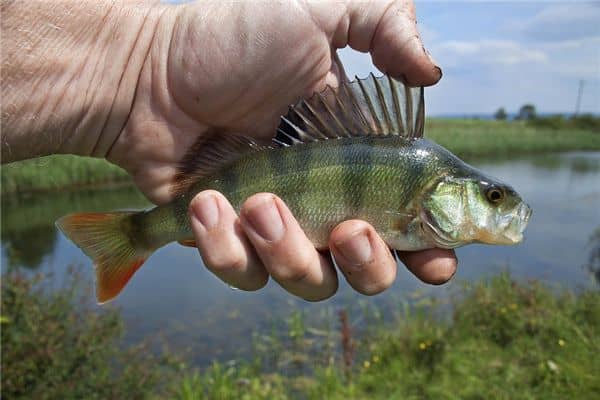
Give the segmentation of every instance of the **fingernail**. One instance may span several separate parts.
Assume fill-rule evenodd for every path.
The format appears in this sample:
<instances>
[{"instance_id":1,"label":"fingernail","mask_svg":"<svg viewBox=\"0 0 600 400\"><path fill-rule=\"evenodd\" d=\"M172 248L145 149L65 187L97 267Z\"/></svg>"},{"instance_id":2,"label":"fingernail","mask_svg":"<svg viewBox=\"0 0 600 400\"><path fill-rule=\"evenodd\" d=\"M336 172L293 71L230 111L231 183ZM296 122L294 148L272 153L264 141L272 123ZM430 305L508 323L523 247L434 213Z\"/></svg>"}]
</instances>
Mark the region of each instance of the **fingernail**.
<instances>
[{"instance_id":1,"label":"fingernail","mask_svg":"<svg viewBox=\"0 0 600 400\"><path fill-rule=\"evenodd\" d=\"M434 68L436 71L438 75L437 81L438 79L438 81L443 77L443 73L441 68L437 66L434 67Z\"/></svg>"},{"instance_id":2,"label":"fingernail","mask_svg":"<svg viewBox=\"0 0 600 400\"><path fill-rule=\"evenodd\" d=\"M442 78L443 74L442 70L439 66L437 62L432 56L428 50L424 47L423 46L423 51L434 66L435 69L439 77L438 80Z\"/></svg>"},{"instance_id":3,"label":"fingernail","mask_svg":"<svg viewBox=\"0 0 600 400\"><path fill-rule=\"evenodd\" d=\"M204 228L208 230L212 228L217 225L219 217L219 210L216 199L211 195L201 195L201 197L194 201L191 207L193 215Z\"/></svg>"},{"instance_id":4,"label":"fingernail","mask_svg":"<svg viewBox=\"0 0 600 400\"><path fill-rule=\"evenodd\" d=\"M347 239L343 241L336 242L335 245L337 250L349 261L357 266L360 266L370 261L372 256L372 247L370 241L366 232L362 231L358 231Z\"/></svg>"},{"instance_id":5,"label":"fingernail","mask_svg":"<svg viewBox=\"0 0 600 400\"><path fill-rule=\"evenodd\" d=\"M244 213L244 217L259 236L268 241L278 241L283 235L285 230L283 222L277 206L272 198L265 198L258 204L248 210Z\"/></svg>"}]
</instances>

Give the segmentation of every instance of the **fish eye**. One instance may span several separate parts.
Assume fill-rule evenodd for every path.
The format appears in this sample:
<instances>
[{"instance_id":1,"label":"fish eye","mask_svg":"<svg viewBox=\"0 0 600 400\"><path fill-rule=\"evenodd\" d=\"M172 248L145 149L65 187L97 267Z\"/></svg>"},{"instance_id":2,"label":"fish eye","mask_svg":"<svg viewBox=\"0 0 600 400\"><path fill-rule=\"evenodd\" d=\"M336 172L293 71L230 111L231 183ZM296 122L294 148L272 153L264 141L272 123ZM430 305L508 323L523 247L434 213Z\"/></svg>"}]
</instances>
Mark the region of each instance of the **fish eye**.
<instances>
[{"instance_id":1,"label":"fish eye","mask_svg":"<svg viewBox=\"0 0 600 400\"><path fill-rule=\"evenodd\" d=\"M496 186L490 186L490 187L486 189L485 193L487 200L494 204L497 204L503 201L505 196L504 191L500 188Z\"/></svg>"}]
</instances>

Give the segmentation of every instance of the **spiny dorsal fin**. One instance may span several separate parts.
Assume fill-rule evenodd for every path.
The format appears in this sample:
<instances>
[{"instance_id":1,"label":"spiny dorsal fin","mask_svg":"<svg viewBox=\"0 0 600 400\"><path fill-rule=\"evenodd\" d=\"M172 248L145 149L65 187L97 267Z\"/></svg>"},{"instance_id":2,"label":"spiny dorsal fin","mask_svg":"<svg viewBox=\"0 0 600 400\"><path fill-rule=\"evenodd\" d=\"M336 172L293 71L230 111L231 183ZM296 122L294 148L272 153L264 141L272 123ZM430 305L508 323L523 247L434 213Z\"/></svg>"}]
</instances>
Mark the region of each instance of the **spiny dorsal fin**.
<instances>
[{"instance_id":1,"label":"spiny dorsal fin","mask_svg":"<svg viewBox=\"0 0 600 400\"><path fill-rule=\"evenodd\" d=\"M409 138L414 138L423 136L424 114L423 88L411 88L385 75L378 78L371 74L366 78L344 83L338 88L327 87L323 92L313 95L310 99L304 100L291 107L287 115L282 117L276 136L273 140L274 147L285 147L311 141L317 141L344 137L397 135ZM172 194L176 196L186 192L198 180L210 176L245 153L270 148L256 143L248 138L231 134L214 128L211 133L200 137L186 154L181 162L172 187Z\"/></svg>"},{"instance_id":2,"label":"spiny dorsal fin","mask_svg":"<svg viewBox=\"0 0 600 400\"><path fill-rule=\"evenodd\" d=\"M258 144L249 138L232 134L214 128L212 134L200 137L187 152L180 163L172 186L171 193L175 197L186 192L188 188L201 179L207 177L211 176L217 171L221 169L228 163L232 162L244 154L251 151L256 151L269 148L269 146L265 146Z\"/></svg>"},{"instance_id":3,"label":"spiny dorsal fin","mask_svg":"<svg viewBox=\"0 0 600 400\"><path fill-rule=\"evenodd\" d=\"M367 78L344 83L338 88L327 87L323 92L315 94L309 99L303 100L291 107L287 115L281 119L276 143L297 144L301 142L369 135L397 135L409 138L423 137L424 119L424 100L422 87L412 88L385 75L377 78L371 73Z\"/></svg>"}]
</instances>

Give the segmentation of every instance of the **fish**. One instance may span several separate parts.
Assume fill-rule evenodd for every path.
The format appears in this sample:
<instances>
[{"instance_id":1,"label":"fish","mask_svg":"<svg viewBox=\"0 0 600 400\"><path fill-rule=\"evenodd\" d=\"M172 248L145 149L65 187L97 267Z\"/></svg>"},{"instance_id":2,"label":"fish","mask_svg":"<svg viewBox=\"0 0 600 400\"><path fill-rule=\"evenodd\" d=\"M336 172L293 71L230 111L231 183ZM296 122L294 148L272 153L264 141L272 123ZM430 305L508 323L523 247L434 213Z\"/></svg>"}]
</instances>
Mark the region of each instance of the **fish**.
<instances>
[{"instance_id":1,"label":"fish","mask_svg":"<svg viewBox=\"0 0 600 400\"><path fill-rule=\"evenodd\" d=\"M162 246L174 241L187 242L194 241L187 212L191 200L200 191L214 189L224 194L238 212L246 198L260 192L275 193L286 203L315 247L326 250L329 234L338 223L350 219L361 219L371 223L391 249L413 251L437 247L451 249L472 243L513 244L521 242L532 211L517 192L509 185L469 165L441 146L423 137L425 116L423 87L411 87L386 75L376 77L372 74L365 78L343 83L337 88L330 87L293 105L281 119L277 133L270 145L261 144L243 136L219 133L193 146L183 159L173 186L173 199L170 203L145 210L101 213L77 213L62 217L56 223L57 227L95 263L97 301L101 304L114 299L151 254Z\"/></svg>"}]
</instances>

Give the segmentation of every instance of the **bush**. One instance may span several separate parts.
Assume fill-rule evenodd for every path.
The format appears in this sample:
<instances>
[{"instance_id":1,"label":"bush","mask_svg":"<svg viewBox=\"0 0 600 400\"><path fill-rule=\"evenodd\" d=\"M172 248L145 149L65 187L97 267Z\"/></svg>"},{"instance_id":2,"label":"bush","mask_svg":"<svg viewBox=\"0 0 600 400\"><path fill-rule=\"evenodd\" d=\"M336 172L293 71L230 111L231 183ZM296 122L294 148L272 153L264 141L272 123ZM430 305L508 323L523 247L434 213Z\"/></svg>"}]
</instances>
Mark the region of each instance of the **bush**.
<instances>
[{"instance_id":1,"label":"bush","mask_svg":"<svg viewBox=\"0 0 600 400\"><path fill-rule=\"evenodd\" d=\"M583 115L574 116L570 120L571 125L576 128L590 130L600 134L600 116L595 116L591 114L581 114Z\"/></svg>"},{"instance_id":2,"label":"bush","mask_svg":"<svg viewBox=\"0 0 600 400\"><path fill-rule=\"evenodd\" d=\"M40 275L30 278L20 273L10 272L2 275L2 329L1 333L2 349L2 399L142 399L160 391L175 371L176 360L166 356L160 358L152 355L144 344L125 349L121 346L120 339L123 332L123 323L117 310L109 308L98 312L81 305L83 296L81 279L74 274L69 277L63 289L53 292L48 291L47 277Z\"/></svg>"},{"instance_id":3,"label":"bush","mask_svg":"<svg viewBox=\"0 0 600 400\"><path fill-rule=\"evenodd\" d=\"M568 135L574 130L578 130L591 131L600 134L600 118L591 114L583 114L581 115L574 116L567 118L561 115L553 115L541 117L537 116L528 120L527 122L529 126L545 129L560 130L565 130Z\"/></svg>"},{"instance_id":4,"label":"bush","mask_svg":"<svg viewBox=\"0 0 600 400\"><path fill-rule=\"evenodd\" d=\"M69 155L54 155L15 162L1 166L1 194L11 193L55 190L67 187L99 185L114 184L115 182L130 183L131 179L123 169L102 159Z\"/></svg>"},{"instance_id":5,"label":"bush","mask_svg":"<svg viewBox=\"0 0 600 400\"><path fill-rule=\"evenodd\" d=\"M2 398L120 399L166 398L181 399L334 399L366 398L373 399L469 399L600 398L600 291L573 293L555 291L536 283L519 284L505 274L487 281L469 285L453 302L452 308L434 303L414 308L406 307L398 320L376 327L365 336L350 338L357 346L353 366L345 365L342 355L343 346L324 346L316 338L328 341L330 337L309 326L302 316L292 316L288 322L287 342L280 341L277 333L263 339L269 344L251 361L216 363L202 370L185 370L185 365L170 357L153 357L145 346L123 349L119 340L123 326L117 310L107 308L100 313L80 305L81 290L77 278L69 279L63 288L52 293L46 290L42 275L34 279L8 272L2 278ZM304 354L303 358L293 357L293 361L309 368L285 368L290 362L289 351L295 348ZM271 371L264 366L267 357L273 361ZM345 334L340 330L335 337L340 344Z\"/></svg>"}]
</instances>

